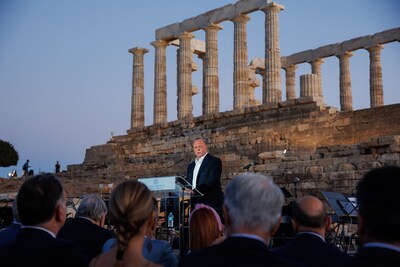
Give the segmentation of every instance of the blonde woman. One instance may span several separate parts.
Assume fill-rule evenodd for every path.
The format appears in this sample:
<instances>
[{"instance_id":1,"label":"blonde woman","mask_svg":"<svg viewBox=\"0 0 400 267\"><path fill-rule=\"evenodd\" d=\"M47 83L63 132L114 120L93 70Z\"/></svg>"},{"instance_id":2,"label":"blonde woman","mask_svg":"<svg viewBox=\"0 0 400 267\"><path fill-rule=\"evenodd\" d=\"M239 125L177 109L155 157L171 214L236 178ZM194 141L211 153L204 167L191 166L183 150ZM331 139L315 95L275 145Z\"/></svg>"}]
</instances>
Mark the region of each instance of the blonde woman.
<instances>
[{"instance_id":1,"label":"blonde woman","mask_svg":"<svg viewBox=\"0 0 400 267\"><path fill-rule=\"evenodd\" d=\"M107 252L101 254L92 260L89 266L94 267L116 266L121 267L136 266L140 267L144 266L148 267L159 266L145 259L142 254L143 246L145 235L149 230L153 222L153 198L151 193L145 185L137 181L129 180L120 184L113 190L109 204L109 215L116 230L117 240L117 245Z\"/></svg>"}]
</instances>

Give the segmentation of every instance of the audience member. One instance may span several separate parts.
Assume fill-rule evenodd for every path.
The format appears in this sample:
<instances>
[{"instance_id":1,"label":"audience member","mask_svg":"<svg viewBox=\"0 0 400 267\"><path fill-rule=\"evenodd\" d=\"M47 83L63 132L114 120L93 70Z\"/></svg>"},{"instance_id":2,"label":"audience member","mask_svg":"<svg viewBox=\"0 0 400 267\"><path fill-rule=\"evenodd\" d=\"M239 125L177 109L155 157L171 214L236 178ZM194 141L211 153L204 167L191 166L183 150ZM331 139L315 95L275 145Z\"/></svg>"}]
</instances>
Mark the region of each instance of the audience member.
<instances>
[{"instance_id":1,"label":"audience member","mask_svg":"<svg viewBox=\"0 0 400 267\"><path fill-rule=\"evenodd\" d=\"M400 201L400 168L393 166L387 166L372 170L365 175L357 186L358 222L358 228L360 239L362 246L351 265L356 267L367 266L382 266L389 267L400 266L400 209L399 205Z\"/></svg>"},{"instance_id":2,"label":"audience member","mask_svg":"<svg viewBox=\"0 0 400 267\"><path fill-rule=\"evenodd\" d=\"M329 243L325 242L325 235L331 225L331 217L327 215L323 204L318 198L311 196L304 196L293 203L292 221L294 232L297 234L294 239L284 246L277 248L274 252L279 255L284 257L311 267L324 266L340 266L350 261L350 257Z\"/></svg>"},{"instance_id":3,"label":"audience member","mask_svg":"<svg viewBox=\"0 0 400 267\"><path fill-rule=\"evenodd\" d=\"M193 143L193 149L196 159L188 165L187 172L187 181L192 184L194 191L198 190L202 195L196 194L191 198L191 207L193 211L196 203L202 203L210 206L214 208L220 216L223 216L222 211L223 198L224 198L220 180L222 169L222 163L220 158L213 156L208 152L208 148L205 140L201 138L197 138Z\"/></svg>"},{"instance_id":4,"label":"audience member","mask_svg":"<svg viewBox=\"0 0 400 267\"><path fill-rule=\"evenodd\" d=\"M144 184L134 180L127 180L116 187L112 192L109 204L109 212L111 220L116 229L117 239L117 244L108 251L101 254L92 260L90 264L91 267L104 266L160 266L149 261L143 257L143 248L145 236L152 225L154 219L152 206L153 202L152 194Z\"/></svg>"},{"instance_id":5,"label":"audience member","mask_svg":"<svg viewBox=\"0 0 400 267\"><path fill-rule=\"evenodd\" d=\"M202 204L197 204L195 208L191 213L189 217L189 247L190 251L194 251L205 248L211 245L221 242L224 232L223 226L221 222L220 218L216 211L212 207Z\"/></svg>"},{"instance_id":6,"label":"audience member","mask_svg":"<svg viewBox=\"0 0 400 267\"><path fill-rule=\"evenodd\" d=\"M279 226L282 208L284 200L283 194L280 188L274 184L272 178L258 174L252 173L247 173L235 177L227 186L225 191L224 210L227 238L219 244L198 251L194 251L184 256L178 266L187 267L205 266L210 267L219 266L250 266L254 267L261 266L296 266L296 264L279 257L273 253L268 249L268 245L273 234Z\"/></svg>"},{"instance_id":7,"label":"audience member","mask_svg":"<svg viewBox=\"0 0 400 267\"><path fill-rule=\"evenodd\" d=\"M114 233L111 231L104 228L107 211L107 206L101 197L94 195L88 195L83 199L78 208L74 219L68 220L58 233L57 238L68 240L78 243L84 249L89 259L90 260L102 252L102 247L107 240L114 237Z\"/></svg>"},{"instance_id":8,"label":"audience member","mask_svg":"<svg viewBox=\"0 0 400 267\"><path fill-rule=\"evenodd\" d=\"M10 266L14 267L59 266L87 266L88 260L83 251L79 249L79 246L71 242L57 239L56 236L59 230L64 224L66 217L66 197L61 183L58 178L51 174L40 174L40 175L29 177L22 185L19 190L17 198L17 207L20 220L22 224L20 231L13 242L1 248L0 251L1 267L6 267Z\"/></svg>"},{"instance_id":9,"label":"audience member","mask_svg":"<svg viewBox=\"0 0 400 267\"><path fill-rule=\"evenodd\" d=\"M158 220L158 204L157 200L153 197L153 209L154 219L150 229L145 238L144 242L143 251L143 255L146 259L158 264L160 264L165 267L176 267L178 263L178 260L173 251L170 243L164 240L160 240L154 239L155 235L156 228ZM111 249L116 243L116 239L112 238L105 243L103 247L103 251L107 251Z\"/></svg>"},{"instance_id":10,"label":"audience member","mask_svg":"<svg viewBox=\"0 0 400 267\"><path fill-rule=\"evenodd\" d=\"M19 233L21 226L21 225L18 213L17 205L17 201L15 200L14 200L12 205L13 219L14 219L11 225L5 229L1 231L0 232L0 247L4 246L13 241L18 233Z\"/></svg>"}]
</instances>

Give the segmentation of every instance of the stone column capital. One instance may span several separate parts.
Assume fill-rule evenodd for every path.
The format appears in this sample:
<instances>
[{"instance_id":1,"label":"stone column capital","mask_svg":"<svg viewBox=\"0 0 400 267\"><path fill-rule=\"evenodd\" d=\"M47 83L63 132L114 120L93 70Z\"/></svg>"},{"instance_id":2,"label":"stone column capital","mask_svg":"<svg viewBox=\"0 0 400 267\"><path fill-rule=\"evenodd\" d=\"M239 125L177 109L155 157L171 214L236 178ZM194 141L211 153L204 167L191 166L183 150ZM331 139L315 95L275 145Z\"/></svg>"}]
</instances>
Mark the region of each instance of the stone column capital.
<instances>
[{"instance_id":1,"label":"stone column capital","mask_svg":"<svg viewBox=\"0 0 400 267\"><path fill-rule=\"evenodd\" d=\"M320 58L315 59L310 61L307 62L312 65L319 66L325 62L324 59Z\"/></svg>"},{"instance_id":2,"label":"stone column capital","mask_svg":"<svg viewBox=\"0 0 400 267\"><path fill-rule=\"evenodd\" d=\"M336 56L336 57L340 59L341 58L346 58L346 57L348 58L352 56L353 54L352 52L348 51L346 51L346 52L334 55Z\"/></svg>"},{"instance_id":3,"label":"stone column capital","mask_svg":"<svg viewBox=\"0 0 400 267\"><path fill-rule=\"evenodd\" d=\"M134 55L142 55L149 52L149 50L145 48L137 47L136 47L129 49L128 52L133 54Z\"/></svg>"},{"instance_id":4,"label":"stone column capital","mask_svg":"<svg viewBox=\"0 0 400 267\"><path fill-rule=\"evenodd\" d=\"M275 11L279 12L280 11L284 10L285 8L284 6L279 4L275 2L271 2L273 3L270 3L264 7L260 9L260 10L264 12Z\"/></svg>"},{"instance_id":5,"label":"stone column capital","mask_svg":"<svg viewBox=\"0 0 400 267\"><path fill-rule=\"evenodd\" d=\"M293 71L297 70L298 66L296 65L289 65L291 66L287 66L283 68L286 72Z\"/></svg>"},{"instance_id":6,"label":"stone column capital","mask_svg":"<svg viewBox=\"0 0 400 267\"><path fill-rule=\"evenodd\" d=\"M249 16L245 14L239 14L241 15L237 16L231 20L232 22L237 23L245 23L250 20L250 16Z\"/></svg>"},{"instance_id":7,"label":"stone column capital","mask_svg":"<svg viewBox=\"0 0 400 267\"><path fill-rule=\"evenodd\" d=\"M156 48L162 47L166 47L170 44L167 41L163 40L158 40L151 42L151 45L155 47Z\"/></svg>"},{"instance_id":8,"label":"stone column capital","mask_svg":"<svg viewBox=\"0 0 400 267\"><path fill-rule=\"evenodd\" d=\"M184 32L178 36L179 40L188 39L192 39L194 36L192 33L188 32Z\"/></svg>"},{"instance_id":9,"label":"stone column capital","mask_svg":"<svg viewBox=\"0 0 400 267\"><path fill-rule=\"evenodd\" d=\"M223 28L224 27L219 24L211 23L211 24L203 29L205 31L214 30L218 30L216 31L223 29Z\"/></svg>"},{"instance_id":10,"label":"stone column capital","mask_svg":"<svg viewBox=\"0 0 400 267\"><path fill-rule=\"evenodd\" d=\"M374 52L378 52L384 48L385 47L381 44L376 45L368 47L364 48L371 53Z\"/></svg>"}]
</instances>

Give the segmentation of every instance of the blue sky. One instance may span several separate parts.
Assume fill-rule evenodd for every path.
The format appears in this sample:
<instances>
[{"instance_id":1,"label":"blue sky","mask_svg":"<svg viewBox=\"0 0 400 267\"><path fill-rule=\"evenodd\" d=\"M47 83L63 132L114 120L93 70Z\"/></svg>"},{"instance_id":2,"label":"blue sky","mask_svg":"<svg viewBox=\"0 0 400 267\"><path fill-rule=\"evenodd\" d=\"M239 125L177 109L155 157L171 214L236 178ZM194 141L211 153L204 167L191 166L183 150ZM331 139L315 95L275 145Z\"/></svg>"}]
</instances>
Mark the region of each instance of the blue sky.
<instances>
[{"instance_id":1,"label":"blue sky","mask_svg":"<svg viewBox=\"0 0 400 267\"><path fill-rule=\"evenodd\" d=\"M5 177L14 167L21 175L21 165L29 158L34 171L54 171L55 161L60 161L62 171L68 164L78 164L83 162L86 148L105 143L114 135L124 135L130 126L132 56L127 50L133 47L146 47L150 52L145 57L145 107L146 125L152 125L154 49L150 44L155 39L155 29L192 17L218 7L236 2L221 0L168 0L141 1L71 0L65 1L43 0L0 0L0 139L11 142L19 153L20 159L17 166L0 169L0 177ZM400 27L400 2L396 0L335 0L283 0L276 2L286 7L280 14L281 55L285 56L298 52L394 28ZM219 47L221 111L232 109L233 22L223 22L223 30L219 32ZM382 56L385 104L400 103L400 42L385 45ZM351 67L354 109L368 108L369 104L369 59L366 50L355 51L350 61ZM327 105L339 107L338 58L327 58L322 66L324 96ZM249 59L264 56L264 13L258 12L252 14L247 26L248 35ZM167 50L168 86L168 121L176 120L176 48L170 46ZM201 114L201 93L193 98L195 117ZM297 72L297 83L300 75L310 71L310 64L301 64ZM201 87L201 69L193 74L193 83ZM194 32L196 38L204 40L204 32ZM261 90L257 88L256 95L261 98ZM200 61L195 57L196 62L201 66Z\"/></svg>"}]
</instances>

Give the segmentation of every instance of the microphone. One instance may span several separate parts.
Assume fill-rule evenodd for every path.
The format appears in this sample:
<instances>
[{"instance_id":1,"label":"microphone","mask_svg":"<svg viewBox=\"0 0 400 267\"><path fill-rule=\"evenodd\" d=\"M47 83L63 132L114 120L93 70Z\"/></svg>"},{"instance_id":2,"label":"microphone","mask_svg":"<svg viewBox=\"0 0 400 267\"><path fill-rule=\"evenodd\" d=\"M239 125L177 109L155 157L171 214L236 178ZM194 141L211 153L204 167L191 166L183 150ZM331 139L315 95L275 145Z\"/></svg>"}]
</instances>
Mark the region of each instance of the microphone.
<instances>
[{"instance_id":1,"label":"microphone","mask_svg":"<svg viewBox=\"0 0 400 267\"><path fill-rule=\"evenodd\" d=\"M250 162L250 163L243 167L243 169L246 169L248 171L250 167L254 166L254 162Z\"/></svg>"},{"instance_id":2,"label":"microphone","mask_svg":"<svg viewBox=\"0 0 400 267\"><path fill-rule=\"evenodd\" d=\"M292 183L296 184L301 181L300 180L298 177L295 177L292 182Z\"/></svg>"}]
</instances>

